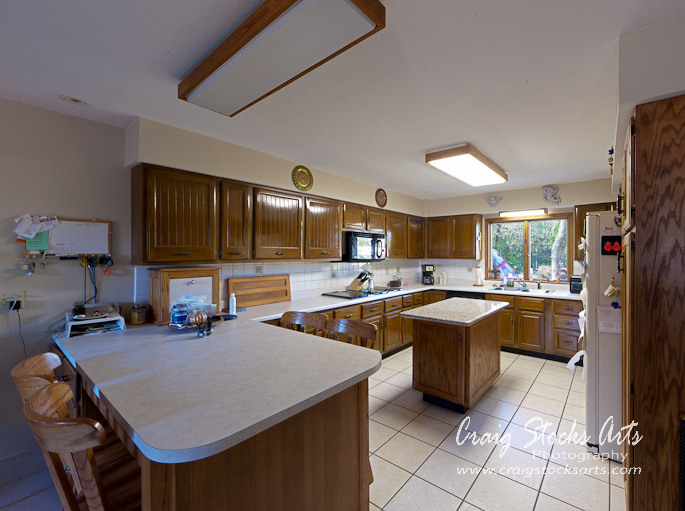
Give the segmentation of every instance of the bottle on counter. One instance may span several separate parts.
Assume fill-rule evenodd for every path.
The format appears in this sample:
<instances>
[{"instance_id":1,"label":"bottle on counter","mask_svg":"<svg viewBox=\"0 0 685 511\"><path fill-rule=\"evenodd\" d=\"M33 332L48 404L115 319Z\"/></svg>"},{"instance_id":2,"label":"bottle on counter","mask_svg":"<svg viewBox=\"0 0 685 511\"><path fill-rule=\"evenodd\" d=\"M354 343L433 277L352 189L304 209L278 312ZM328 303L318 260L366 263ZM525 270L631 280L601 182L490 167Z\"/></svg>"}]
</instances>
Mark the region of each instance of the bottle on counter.
<instances>
[{"instance_id":1,"label":"bottle on counter","mask_svg":"<svg viewBox=\"0 0 685 511\"><path fill-rule=\"evenodd\" d=\"M135 325L142 324L146 323L147 319L147 306L144 304L137 304L132 307L130 320L131 324Z\"/></svg>"},{"instance_id":2,"label":"bottle on counter","mask_svg":"<svg viewBox=\"0 0 685 511\"><path fill-rule=\"evenodd\" d=\"M228 314L232 315L236 315L236 300L235 293L231 293L229 300Z\"/></svg>"},{"instance_id":3,"label":"bottle on counter","mask_svg":"<svg viewBox=\"0 0 685 511\"><path fill-rule=\"evenodd\" d=\"M372 273L370 273L368 277L368 284L367 288L369 292L373 293L375 288L374 279L374 274Z\"/></svg>"},{"instance_id":4,"label":"bottle on counter","mask_svg":"<svg viewBox=\"0 0 685 511\"><path fill-rule=\"evenodd\" d=\"M514 281L513 276L511 273L508 275L507 282L507 287L514 287Z\"/></svg>"}]
</instances>

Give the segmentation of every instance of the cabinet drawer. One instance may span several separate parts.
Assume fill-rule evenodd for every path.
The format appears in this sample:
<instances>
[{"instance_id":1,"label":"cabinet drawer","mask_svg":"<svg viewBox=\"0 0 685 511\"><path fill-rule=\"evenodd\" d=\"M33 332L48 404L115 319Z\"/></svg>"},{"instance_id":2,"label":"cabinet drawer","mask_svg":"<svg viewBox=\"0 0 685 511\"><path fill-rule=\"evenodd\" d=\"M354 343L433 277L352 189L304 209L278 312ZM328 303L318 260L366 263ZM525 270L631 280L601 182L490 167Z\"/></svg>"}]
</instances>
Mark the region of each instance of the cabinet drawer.
<instances>
[{"instance_id":1,"label":"cabinet drawer","mask_svg":"<svg viewBox=\"0 0 685 511\"><path fill-rule=\"evenodd\" d=\"M578 341L578 335L568 331L556 330L553 331L553 346L554 354L557 354L565 356L572 356L579 350Z\"/></svg>"},{"instance_id":2,"label":"cabinet drawer","mask_svg":"<svg viewBox=\"0 0 685 511\"><path fill-rule=\"evenodd\" d=\"M401 309L402 305L402 297L395 297L397 298L387 299L385 301L385 311L386 313L392 311L398 310Z\"/></svg>"},{"instance_id":3,"label":"cabinet drawer","mask_svg":"<svg viewBox=\"0 0 685 511\"><path fill-rule=\"evenodd\" d=\"M553 300L554 314L561 314L576 315L581 312L583 307L581 301Z\"/></svg>"},{"instance_id":4,"label":"cabinet drawer","mask_svg":"<svg viewBox=\"0 0 685 511\"><path fill-rule=\"evenodd\" d=\"M361 319L361 307L358 305L354 306L344 307L337 309L333 310L333 317L336 319Z\"/></svg>"},{"instance_id":5,"label":"cabinet drawer","mask_svg":"<svg viewBox=\"0 0 685 511\"><path fill-rule=\"evenodd\" d=\"M424 305L424 293L422 292L418 292L420 293L415 293L411 296L413 296L413 302L414 306L420 306Z\"/></svg>"},{"instance_id":6,"label":"cabinet drawer","mask_svg":"<svg viewBox=\"0 0 685 511\"><path fill-rule=\"evenodd\" d=\"M485 297L486 300L505 302L509 303L509 307L513 307L515 298L510 296L495 294L486 294Z\"/></svg>"},{"instance_id":7,"label":"cabinet drawer","mask_svg":"<svg viewBox=\"0 0 685 511\"><path fill-rule=\"evenodd\" d=\"M578 317L567 316L555 314L554 317L554 329L562 329L579 331Z\"/></svg>"},{"instance_id":8,"label":"cabinet drawer","mask_svg":"<svg viewBox=\"0 0 685 511\"><path fill-rule=\"evenodd\" d=\"M405 309L411 309L413 306L413 298L411 295L407 295L402 297L402 308Z\"/></svg>"},{"instance_id":9,"label":"cabinet drawer","mask_svg":"<svg viewBox=\"0 0 685 511\"><path fill-rule=\"evenodd\" d=\"M362 319L366 319L372 317L378 316L383 314L383 301L378 301L376 302L368 303L361 305L362 311Z\"/></svg>"},{"instance_id":10,"label":"cabinet drawer","mask_svg":"<svg viewBox=\"0 0 685 511\"><path fill-rule=\"evenodd\" d=\"M518 297L518 308L522 310L526 310L544 312L545 301L542 299L528 298Z\"/></svg>"}]
</instances>

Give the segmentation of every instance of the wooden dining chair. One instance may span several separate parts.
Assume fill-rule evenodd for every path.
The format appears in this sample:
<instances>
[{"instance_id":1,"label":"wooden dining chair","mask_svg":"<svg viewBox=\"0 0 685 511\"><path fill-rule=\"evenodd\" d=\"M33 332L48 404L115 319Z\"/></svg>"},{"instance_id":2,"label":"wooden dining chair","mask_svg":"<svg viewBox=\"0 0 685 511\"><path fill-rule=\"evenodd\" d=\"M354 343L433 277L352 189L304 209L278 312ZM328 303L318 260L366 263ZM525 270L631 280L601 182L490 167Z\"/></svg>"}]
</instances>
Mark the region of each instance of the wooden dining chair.
<instances>
[{"instance_id":1,"label":"wooden dining chair","mask_svg":"<svg viewBox=\"0 0 685 511\"><path fill-rule=\"evenodd\" d=\"M135 460L131 458L103 469L97 465L93 449L103 444L105 437L104 427L94 419L63 417L64 409L73 396L70 386L61 382L46 385L32 395L24 405L24 413L44 456L64 510L70 511L97 510L125 511L141 509L140 490L140 468ZM65 464L64 459L69 459L73 462Z\"/></svg>"},{"instance_id":2,"label":"wooden dining chair","mask_svg":"<svg viewBox=\"0 0 685 511\"><path fill-rule=\"evenodd\" d=\"M58 381L54 371L62 366L61 359L56 353L47 352L32 357L16 365L11 371L11 376L24 402L38 390L50 383Z\"/></svg>"},{"instance_id":3,"label":"wooden dining chair","mask_svg":"<svg viewBox=\"0 0 685 511\"><path fill-rule=\"evenodd\" d=\"M293 311L289 311L284 313L279 321L279 326L302 332L310 333L321 336L326 327L327 319L326 315L319 313Z\"/></svg>"},{"instance_id":4,"label":"wooden dining chair","mask_svg":"<svg viewBox=\"0 0 685 511\"><path fill-rule=\"evenodd\" d=\"M366 323L360 320L344 319L329 319L326 324L325 332L324 336L330 338L342 341L347 343L359 345L372 349L374 348L377 334L377 327L373 324Z\"/></svg>"}]
</instances>

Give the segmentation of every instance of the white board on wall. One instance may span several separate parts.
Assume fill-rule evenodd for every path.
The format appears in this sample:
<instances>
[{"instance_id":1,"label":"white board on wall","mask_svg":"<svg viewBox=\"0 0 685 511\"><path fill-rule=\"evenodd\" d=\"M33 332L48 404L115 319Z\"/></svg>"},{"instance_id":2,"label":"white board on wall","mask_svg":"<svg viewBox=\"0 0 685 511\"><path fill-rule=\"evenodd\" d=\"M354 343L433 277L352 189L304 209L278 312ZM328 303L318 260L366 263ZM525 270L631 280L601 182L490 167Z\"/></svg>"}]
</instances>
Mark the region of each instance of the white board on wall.
<instances>
[{"instance_id":1,"label":"white board on wall","mask_svg":"<svg viewBox=\"0 0 685 511\"><path fill-rule=\"evenodd\" d=\"M103 221L83 219L59 219L59 224L49 231L49 248L46 255L64 256L77 255L104 255L111 254L111 221ZM29 251L27 254L36 255L42 254L38 251Z\"/></svg>"}]
</instances>

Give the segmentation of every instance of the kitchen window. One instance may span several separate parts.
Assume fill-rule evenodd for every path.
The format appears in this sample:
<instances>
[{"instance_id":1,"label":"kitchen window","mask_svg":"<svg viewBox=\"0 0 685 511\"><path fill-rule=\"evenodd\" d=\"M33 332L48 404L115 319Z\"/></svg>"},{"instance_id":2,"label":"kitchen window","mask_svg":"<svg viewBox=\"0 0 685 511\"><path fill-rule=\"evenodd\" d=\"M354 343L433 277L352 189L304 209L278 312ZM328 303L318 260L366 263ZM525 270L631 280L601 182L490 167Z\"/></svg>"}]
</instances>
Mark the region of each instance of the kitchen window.
<instances>
[{"instance_id":1,"label":"kitchen window","mask_svg":"<svg viewBox=\"0 0 685 511\"><path fill-rule=\"evenodd\" d=\"M516 280L533 280L568 281L569 262L573 262L570 243L572 227L571 213L529 218L486 219L486 226L488 237L487 267L490 272L494 272L498 279L503 273L506 278L510 273Z\"/></svg>"}]
</instances>

